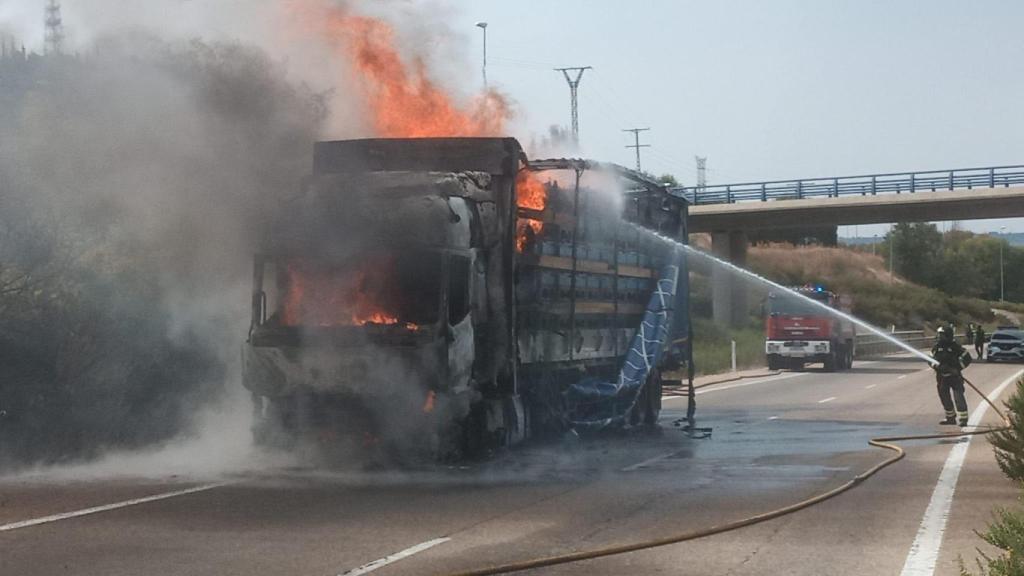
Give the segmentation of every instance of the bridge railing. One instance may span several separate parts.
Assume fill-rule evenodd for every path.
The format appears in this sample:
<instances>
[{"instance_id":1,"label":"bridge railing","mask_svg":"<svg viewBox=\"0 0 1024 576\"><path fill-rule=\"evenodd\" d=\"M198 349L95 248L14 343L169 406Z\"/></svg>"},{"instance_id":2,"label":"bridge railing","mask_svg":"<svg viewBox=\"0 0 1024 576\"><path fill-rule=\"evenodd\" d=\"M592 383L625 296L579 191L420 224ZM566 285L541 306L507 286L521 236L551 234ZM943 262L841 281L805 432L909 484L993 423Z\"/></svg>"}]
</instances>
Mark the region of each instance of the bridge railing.
<instances>
[{"instance_id":1,"label":"bridge railing","mask_svg":"<svg viewBox=\"0 0 1024 576\"><path fill-rule=\"evenodd\" d=\"M810 198L911 193L923 191L964 190L1004 187L1024 184L1024 165L881 174L854 176L711 185L703 187L678 187L671 189L672 193L683 196L692 204L712 204L751 201L774 201Z\"/></svg>"}]
</instances>

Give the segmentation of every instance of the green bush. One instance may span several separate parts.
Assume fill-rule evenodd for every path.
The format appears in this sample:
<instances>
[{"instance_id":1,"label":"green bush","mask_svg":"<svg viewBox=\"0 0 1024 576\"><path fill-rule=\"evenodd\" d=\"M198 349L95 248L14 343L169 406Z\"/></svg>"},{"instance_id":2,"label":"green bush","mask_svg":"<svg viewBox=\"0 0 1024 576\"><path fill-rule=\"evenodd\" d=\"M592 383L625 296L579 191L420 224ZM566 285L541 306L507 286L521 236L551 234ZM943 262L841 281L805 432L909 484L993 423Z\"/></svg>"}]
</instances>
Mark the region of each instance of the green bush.
<instances>
[{"instance_id":1,"label":"green bush","mask_svg":"<svg viewBox=\"0 0 1024 576\"><path fill-rule=\"evenodd\" d=\"M1020 509L1012 510L998 507L994 513L994 519L985 532L978 534L984 541L1004 552L995 558L979 552L982 558L977 561L980 576L1024 576L1024 510ZM1024 379L1017 382L1016 390L1006 404L1010 425L1004 430L992 433L988 438L994 447L996 460L1000 468L1008 478L1018 482L1024 481ZM960 559L960 571L962 576L972 576L969 572Z\"/></svg>"},{"instance_id":2,"label":"green bush","mask_svg":"<svg viewBox=\"0 0 1024 576\"><path fill-rule=\"evenodd\" d=\"M1010 510L999 507L994 513L995 519L985 532L978 534L985 542L1005 552L994 559L981 552L982 559L977 560L980 576L1024 576L1024 510ZM967 570L961 558L960 565L961 576L969 576L973 574Z\"/></svg>"},{"instance_id":3,"label":"green bush","mask_svg":"<svg viewBox=\"0 0 1024 576\"><path fill-rule=\"evenodd\" d=\"M1017 383L1017 390L1006 403L1007 415L1011 425L1006 429L992 433L989 437L994 448L996 460L1000 468L1007 477L1018 482L1024 482L1024 379Z\"/></svg>"}]
</instances>

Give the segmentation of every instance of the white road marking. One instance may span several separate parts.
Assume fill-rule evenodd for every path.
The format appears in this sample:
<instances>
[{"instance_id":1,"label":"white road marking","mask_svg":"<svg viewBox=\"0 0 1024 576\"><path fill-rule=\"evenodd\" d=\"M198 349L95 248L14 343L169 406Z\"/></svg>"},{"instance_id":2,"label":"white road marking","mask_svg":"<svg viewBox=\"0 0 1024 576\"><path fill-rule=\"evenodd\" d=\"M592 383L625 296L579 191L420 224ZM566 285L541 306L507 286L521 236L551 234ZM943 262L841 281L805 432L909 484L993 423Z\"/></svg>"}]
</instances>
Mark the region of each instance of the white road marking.
<instances>
[{"instance_id":1,"label":"white road marking","mask_svg":"<svg viewBox=\"0 0 1024 576\"><path fill-rule=\"evenodd\" d=\"M818 401L819 404L823 404L834 400L837 398L835 397L829 397Z\"/></svg>"},{"instance_id":2,"label":"white road marking","mask_svg":"<svg viewBox=\"0 0 1024 576\"><path fill-rule=\"evenodd\" d=\"M774 420L779 419L779 416L772 416L767 419L769 420Z\"/></svg>"},{"instance_id":3,"label":"white road marking","mask_svg":"<svg viewBox=\"0 0 1024 576\"><path fill-rule=\"evenodd\" d=\"M653 457L647 460L623 468L619 471L626 472L633 471L647 466L672 456L676 454L679 451L674 451Z\"/></svg>"},{"instance_id":4,"label":"white road marking","mask_svg":"<svg viewBox=\"0 0 1024 576\"><path fill-rule=\"evenodd\" d=\"M61 513L48 516L0 525L0 532L9 531L93 514L166 499L209 490L227 485L234 482L222 482L218 483L206 484L186 489L103 505L88 508L75 511Z\"/></svg>"},{"instance_id":5,"label":"white road marking","mask_svg":"<svg viewBox=\"0 0 1024 576\"><path fill-rule=\"evenodd\" d=\"M344 572L339 576L358 576L369 573L388 565L451 540L451 538L443 537L421 543L391 555L373 561L356 568Z\"/></svg>"},{"instance_id":6,"label":"white road marking","mask_svg":"<svg viewBox=\"0 0 1024 576\"><path fill-rule=\"evenodd\" d=\"M792 373L783 375L754 380L747 382L742 382L721 386L713 385L709 387L700 389L695 391L696 395L727 390L731 389L745 387L765 383L775 382L809 375L809 373ZM674 396L671 398L687 398L684 396Z\"/></svg>"},{"instance_id":7,"label":"white road marking","mask_svg":"<svg viewBox=\"0 0 1024 576\"><path fill-rule=\"evenodd\" d=\"M897 376L897 380L901 380L907 377L908 375L905 374L898 377Z\"/></svg>"},{"instance_id":8,"label":"white road marking","mask_svg":"<svg viewBox=\"0 0 1024 576\"><path fill-rule=\"evenodd\" d=\"M926 509L915 539L911 546L900 576L930 576L934 574L943 537L950 511L959 474L973 436L966 436L952 447L940 474L929 503ZM1022 369L1003 382L989 395L990 399L998 398L1006 387L1017 380L1024 373ZM971 416L967 426L977 426L982 420L988 409L988 403L981 403Z\"/></svg>"},{"instance_id":9,"label":"white road marking","mask_svg":"<svg viewBox=\"0 0 1024 576\"><path fill-rule=\"evenodd\" d=\"M877 386L877 384L872 384L865 386L865 389L871 389Z\"/></svg>"}]
</instances>

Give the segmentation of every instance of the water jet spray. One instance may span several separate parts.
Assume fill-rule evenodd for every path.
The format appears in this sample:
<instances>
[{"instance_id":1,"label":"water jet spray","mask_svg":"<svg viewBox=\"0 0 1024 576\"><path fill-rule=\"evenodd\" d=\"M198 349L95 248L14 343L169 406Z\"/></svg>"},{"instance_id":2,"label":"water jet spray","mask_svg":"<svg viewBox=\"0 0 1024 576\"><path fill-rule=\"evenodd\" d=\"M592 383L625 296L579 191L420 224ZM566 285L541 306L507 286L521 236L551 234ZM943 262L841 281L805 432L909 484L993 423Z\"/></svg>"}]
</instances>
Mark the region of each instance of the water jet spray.
<instances>
[{"instance_id":1,"label":"water jet spray","mask_svg":"<svg viewBox=\"0 0 1024 576\"><path fill-rule=\"evenodd\" d=\"M689 245L680 242L644 227L630 223L631 227L665 243L709 261L713 264L721 266L738 275L761 283L811 305L833 316L847 320L857 325L921 359L933 366L939 363L930 356L874 326L854 316L841 311L806 296L792 289L724 260L718 258Z\"/></svg>"}]
</instances>

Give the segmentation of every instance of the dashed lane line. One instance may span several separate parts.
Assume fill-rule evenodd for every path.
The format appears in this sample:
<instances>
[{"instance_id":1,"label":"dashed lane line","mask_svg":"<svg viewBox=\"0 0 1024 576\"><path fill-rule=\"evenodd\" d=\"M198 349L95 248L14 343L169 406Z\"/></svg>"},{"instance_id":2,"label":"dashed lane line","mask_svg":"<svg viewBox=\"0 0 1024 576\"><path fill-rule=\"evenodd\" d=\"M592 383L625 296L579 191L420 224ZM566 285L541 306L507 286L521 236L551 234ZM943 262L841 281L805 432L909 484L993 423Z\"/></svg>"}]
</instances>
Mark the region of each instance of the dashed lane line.
<instances>
[{"instance_id":1,"label":"dashed lane line","mask_svg":"<svg viewBox=\"0 0 1024 576\"><path fill-rule=\"evenodd\" d=\"M836 399L837 397L832 396L834 397L829 397L818 401L817 404L822 404L830 402Z\"/></svg>"},{"instance_id":2,"label":"dashed lane line","mask_svg":"<svg viewBox=\"0 0 1024 576\"><path fill-rule=\"evenodd\" d=\"M638 463L623 468L619 471L628 472L643 468L675 455L680 451L673 451L659 455Z\"/></svg>"},{"instance_id":3,"label":"dashed lane line","mask_svg":"<svg viewBox=\"0 0 1024 576\"><path fill-rule=\"evenodd\" d=\"M72 511L1 525L0 532L10 531L84 516L142 504L177 497L209 490L235 483L233 482L220 482L196 486L186 489L163 493L135 499L129 500Z\"/></svg>"},{"instance_id":4,"label":"dashed lane line","mask_svg":"<svg viewBox=\"0 0 1024 576\"><path fill-rule=\"evenodd\" d=\"M746 387L766 383L771 383L801 377L808 376L810 373L793 373L760 379L719 386L712 386L694 391L696 395L723 391L738 388ZM674 398L685 398L685 396L674 396Z\"/></svg>"},{"instance_id":5,"label":"dashed lane line","mask_svg":"<svg viewBox=\"0 0 1024 576\"><path fill-rule=\"evenodd\" d=\"M360 576L375 571L388 565L403 559L424 551L451 540L451 538L444 537L427 541L398 552L373 561L353 569L344 572L339 576Z\"/></svg>"}]
</instances>

